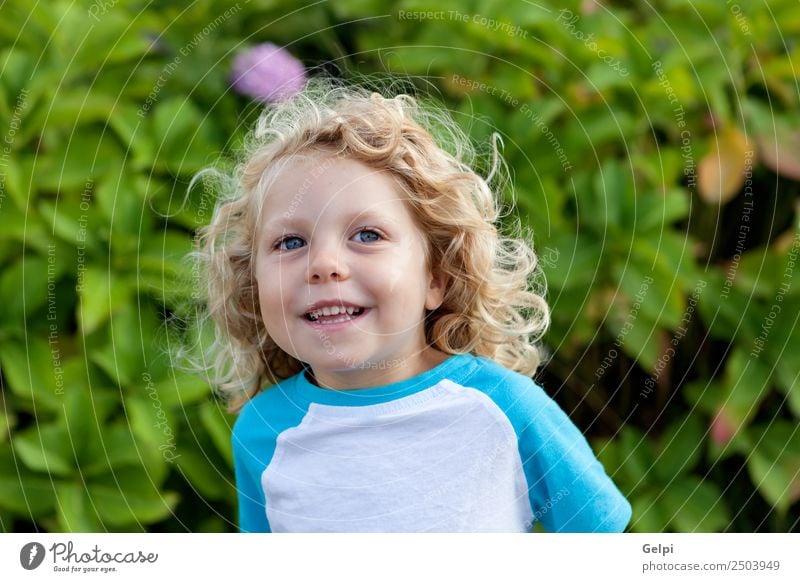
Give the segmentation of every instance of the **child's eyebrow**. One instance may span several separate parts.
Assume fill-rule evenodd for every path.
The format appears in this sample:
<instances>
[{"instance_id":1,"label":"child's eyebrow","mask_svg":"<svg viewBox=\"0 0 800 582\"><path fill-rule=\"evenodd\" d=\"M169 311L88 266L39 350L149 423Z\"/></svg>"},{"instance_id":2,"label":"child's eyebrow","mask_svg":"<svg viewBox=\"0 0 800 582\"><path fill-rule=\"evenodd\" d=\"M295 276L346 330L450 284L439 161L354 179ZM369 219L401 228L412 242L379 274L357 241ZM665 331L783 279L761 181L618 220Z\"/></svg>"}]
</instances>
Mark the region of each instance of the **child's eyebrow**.
<instances>
[{"instance_id":1,"label":"child's eyebrow","mask_svg":"<svg viewBox=\"0 0 800 582\"><path fill-rule=\"evenodd\" d=\"M272 232L276 231L279 232L288 228L299 226L305 226L309 223L306 219L299 217L281 217L283 218L274 219L266 222L263 227L263 232Z\"/></svg>"}]
</instances>

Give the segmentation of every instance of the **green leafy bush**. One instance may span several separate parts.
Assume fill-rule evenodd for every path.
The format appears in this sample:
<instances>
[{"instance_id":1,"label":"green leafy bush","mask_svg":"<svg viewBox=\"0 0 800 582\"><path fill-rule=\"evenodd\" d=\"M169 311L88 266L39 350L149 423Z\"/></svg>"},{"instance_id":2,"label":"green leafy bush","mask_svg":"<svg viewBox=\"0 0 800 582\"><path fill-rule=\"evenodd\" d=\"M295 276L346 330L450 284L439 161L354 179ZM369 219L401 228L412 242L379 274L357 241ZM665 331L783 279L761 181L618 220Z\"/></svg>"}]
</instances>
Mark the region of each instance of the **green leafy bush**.
<instances>
[{"instance_id":1,"label":"green leafy bush","mask_svg":"<svg viewBox=\"0 0 800 582\"><path fill-rule=\"evenodd\" d=\"M188 180L203 166L225 165L258 113L257 105L230 92L228 70L236 49L265 40L285 46L307 64L351 74L390 71L449 103L455 117L476 140L485 141L496 128L502 135L515 189L503 193L533 231L548 284L554 323L546 341L553 356L538 379L587 433L604 465L634 505L633 531L789 531L800 520L800 368L798 318L800 313L798 196L800 175L797 74L800 24L795 1L734 5L712 1L631 3L451 1L442 3L368 1L297 5L284 1L158 3L158 8L133 1L27 3L17 0L2 6L0 64L0 382L0 524L5 531L234 531L235 497L229 436L233 418L222 411L202 379L180 371L167 356L176 342L186 341L176 323L193 300L194 274L185 259L197 227L209 221L216 194L200 186L187 193Z\"/></svg>"}]
</instances>

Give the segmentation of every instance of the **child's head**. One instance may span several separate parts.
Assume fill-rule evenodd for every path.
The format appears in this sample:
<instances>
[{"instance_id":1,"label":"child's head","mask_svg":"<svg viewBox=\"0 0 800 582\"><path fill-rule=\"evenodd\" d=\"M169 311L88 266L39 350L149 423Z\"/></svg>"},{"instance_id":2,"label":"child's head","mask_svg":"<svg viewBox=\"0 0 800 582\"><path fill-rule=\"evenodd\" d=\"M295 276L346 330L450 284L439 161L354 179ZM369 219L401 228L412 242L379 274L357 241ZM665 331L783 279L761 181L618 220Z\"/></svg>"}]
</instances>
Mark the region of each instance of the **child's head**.
<instances>
[{"instance_id":1,"label":"child's head","mask_svg":"<svg viewBox=\"0 0 800 582\"><path fill-rule=\"evenodd\" d=\"M532 375L540 360L535 343L547 327L548 311L544 299L529 288L536 265L534 253L523 240L501 238L495 226L498 216L497 204L488 184L467 165L472 160L468 141L443 111L422 107L406 94L389 99L367 91L312 81L303 93L266 111L253 134L248 155L235 174L235 194L219 203L211 224L203 230L201 254L208 278L208 314L217 326L217 339L210 348L212 379L221 387L234 410L266 385L291 376L308 364L319 383L337 387L362 386L410 377L436 360L435 354L468 352L492 358L512 369ZM423 126L441 130L454 154L446 152Z\"/></svg>"},{"instance_id":2,"label":"child's head","mask_svg":"<svg viewBox=\"0 0 800 582\"><path fill-rule=\"evenodd\" d=\"M426 258L429 241L418 225L404 194L390 175L353 158L322 151L299 154L287 159L270 183L256 216L253 263L260 311L266 335L286 354L309 365L317 381L333 388L367 386L423 371L429 358L424 322L425 315L442 305L445 287L444 276L431 271Z\"/></svg>"}]
</instances>

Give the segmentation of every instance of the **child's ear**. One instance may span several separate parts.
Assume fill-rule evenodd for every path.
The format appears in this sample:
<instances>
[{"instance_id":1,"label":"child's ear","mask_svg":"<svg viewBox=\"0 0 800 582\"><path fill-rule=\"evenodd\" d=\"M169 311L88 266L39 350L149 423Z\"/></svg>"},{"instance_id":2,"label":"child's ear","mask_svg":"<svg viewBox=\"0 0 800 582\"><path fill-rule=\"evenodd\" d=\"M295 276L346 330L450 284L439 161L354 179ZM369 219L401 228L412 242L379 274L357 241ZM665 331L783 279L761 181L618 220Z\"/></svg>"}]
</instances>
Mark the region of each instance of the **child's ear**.
<instances>
[{"instance_id":1,"label":"child's ear","mask_svg":"<svg viewBox=\"0 0 800 582\"><path fill-rule=\"evenodd\" d=\"M428 278L428 286L425 304L425 308L428 310L433 310L439 307L443 302L447 284L447 277L439 268L431 271Z\"/></svg>"}]
</instances>

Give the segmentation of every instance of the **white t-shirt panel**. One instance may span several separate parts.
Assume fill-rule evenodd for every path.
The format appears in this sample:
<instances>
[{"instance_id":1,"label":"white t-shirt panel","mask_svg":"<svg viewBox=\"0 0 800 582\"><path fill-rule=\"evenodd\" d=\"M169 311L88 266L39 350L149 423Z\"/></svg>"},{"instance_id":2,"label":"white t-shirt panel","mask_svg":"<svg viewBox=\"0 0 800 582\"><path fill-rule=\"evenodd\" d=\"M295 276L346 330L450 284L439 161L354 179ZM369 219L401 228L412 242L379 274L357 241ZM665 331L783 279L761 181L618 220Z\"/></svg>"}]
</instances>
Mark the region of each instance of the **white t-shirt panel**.
<instances>
[{"instance_id":1,"label":"white t-shirt panel","mask_svg":"<svg viewBox=\"0 0 800 582\"><path fill-rule=\"evenodd\" d=\"M515 433L506 416L486 395L444 379L424 391L387 403L354 407L311 404L301 423L279 434L274 455L261 477L269 523L273 532L449 532L468 531L494 532L525 531L530 528L533 515Z\"/></svg>"}]
</instances>

